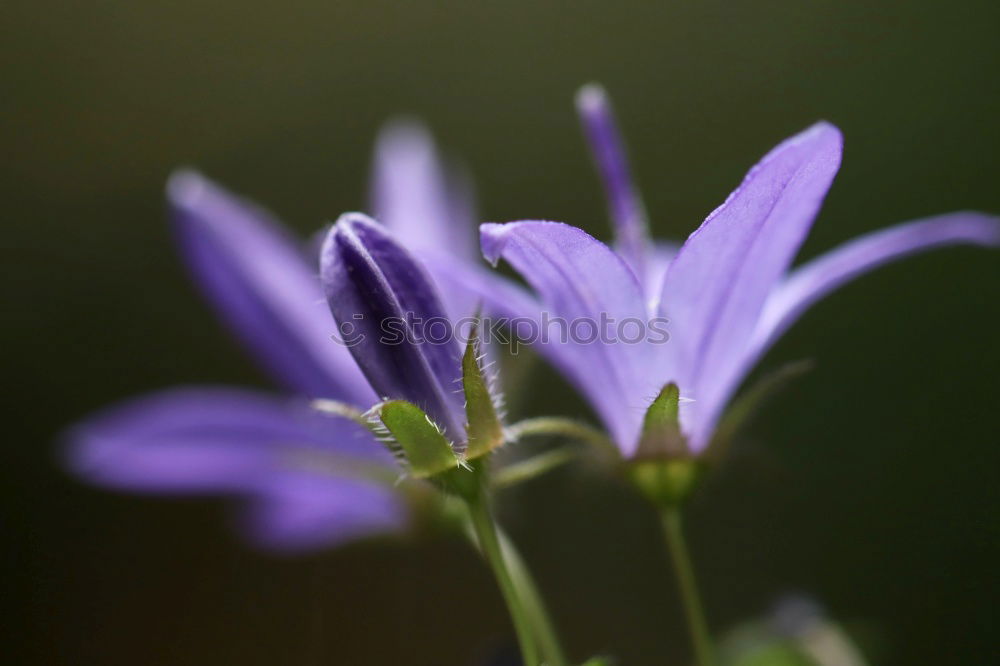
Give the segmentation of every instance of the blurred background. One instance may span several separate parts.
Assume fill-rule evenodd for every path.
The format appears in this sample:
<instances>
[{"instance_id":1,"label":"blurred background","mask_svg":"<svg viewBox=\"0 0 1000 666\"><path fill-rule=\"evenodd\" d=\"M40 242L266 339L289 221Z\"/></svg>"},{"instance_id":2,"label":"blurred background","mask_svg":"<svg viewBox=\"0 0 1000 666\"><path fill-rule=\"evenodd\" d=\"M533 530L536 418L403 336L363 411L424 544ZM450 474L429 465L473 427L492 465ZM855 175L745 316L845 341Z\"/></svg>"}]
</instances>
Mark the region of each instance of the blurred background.
<instances>
[{"instance_id":1,"label":"blurred background","mask_svg":"<svg viewBox=\"0 0 1000 666\"><path fill-rule=\"evenodd\" d=\"M504 608L485 566L458 540L376 541L310 557L280 558L251 551L230 530L231 507L221 502L144 499L85 488L60 472L57 435L67 424L112 401L164 386L199 383L268 385L200 300L177 260L164 217L163 184L173 167L189 164L269 207L304 236L345 210L364 208L371 144L381 123L397 113L418 114L476 177L482 219L558 218L607 238L603 200L572 111L573 92L591 79L605 84L614 100L657 235L684 238L738 183L747 168L777 141L824 117L846 134L845 164L801 257L805 259L856 235L897 221L963 208L1000 212L1000 5L992 0L700 2L595 1L421 2L6 0L0 10L0 193L3 203L5 438L0 484L3 530L2 661L12 664L406 664L437 666L478 663L511 643ZM786 593L807 593L846 625L876 664L983 664L995 657L998 478L997 396L1000 392L1000 253L955 248L894 265L847 287L810 312L764 360L763 371L794 359L815 358L817 368L766 407L690 506L689 531L711 623L718 633L765 612ZM502 496L502 517L538 575L574 658L613 651L627 664L687 664L689 644L652 515L618 483L573 467ZM519 416L555 412L590 418L551 373L539 370L521 398Z\"/></svg>"}]
</instances>

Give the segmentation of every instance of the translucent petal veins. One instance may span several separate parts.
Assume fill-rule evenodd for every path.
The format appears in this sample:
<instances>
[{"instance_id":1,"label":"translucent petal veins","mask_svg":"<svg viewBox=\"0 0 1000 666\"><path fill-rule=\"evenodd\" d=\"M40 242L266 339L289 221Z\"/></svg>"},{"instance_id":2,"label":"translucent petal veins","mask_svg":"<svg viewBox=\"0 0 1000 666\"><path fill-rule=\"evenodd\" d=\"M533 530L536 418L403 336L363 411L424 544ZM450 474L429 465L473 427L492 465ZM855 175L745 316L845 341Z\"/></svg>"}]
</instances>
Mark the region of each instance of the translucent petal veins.
<instances>
[{"instance_id":1,"label":"translucent petal veins","mask_svg":"<svg viewBox=\"0 0 1000 666\"><path fill-rule=\"evenodd\" d=\"M672 322L671 364L675 369L674 379L695 402L688 413L692 416L684 425L695 447L703 447L726 396L721 378L738 364L770 291L782 277L807 234L840 165L842 138L838 129L826 123L820 123L781 143L749 171L742 184L713 212L683 245L666 273L660 309Z\"/></svg>"},{"instance_id":2,"label":"translucent petal veins","mask_svg":"<svg viewBox=\"0 0 1000 666\"><path fill-rule=\"evenodd\" d=\"M552 340L537 347L587 398L626 457L636 454L643 414L665 382L674 382L684 390L679 417L682 439L694 455L705 452L724 408L747 373L767 349L809 306L843 283L886 262L927 249L951 244L1000 245L1000 219L975 212L953 213L876 232L849 243L787 274L797 251L809 231L839 167L842 153L842 136L837 128L823 121L779 144L751 169L739 187L717 208L677 251L656 252L648 242L643 256L656 256L655 266L641 274L627 269L624 258L580 230L553 222L517 222L481 225L481 246L488 261L507 260L534 289L539 301L537 318L545 311L567 320L636 317L653 312L668 322L669 338L665 344L581 344L576 340ZM578 95L578 107L617 213L624 220L631 185L604 92L589 86ZM508 299L493 296L485 281L465 280L481 291L483 302L501 306ZM650 295L648 282L660 280L659 298ZM535 306L527 299L517 307L528 315Z\"/></svg>"},{"instance_id":3,"label":"translucent petal veins","mask_svg":"<svg viewBox=\"0 0 1000 666\"><path fill-rule=\"evenodd\" d=\"M524 221L505 224L485 224L481 226L481 242L485 258L493 263L504 258L533 287L547 312L568 322L581 322L588 326L597 326L603 317L617 322L638 318L645 322L646 306L638 280L619 255L580 229L556 222ZM630 454L637 444L642 411L662 385L662 357L664 346L641 344L618 344L597 334L594 338L570 336L565 340L540 345L539 349L568 376L588 398L624 451Z\"/></svg>"}]
</instances>

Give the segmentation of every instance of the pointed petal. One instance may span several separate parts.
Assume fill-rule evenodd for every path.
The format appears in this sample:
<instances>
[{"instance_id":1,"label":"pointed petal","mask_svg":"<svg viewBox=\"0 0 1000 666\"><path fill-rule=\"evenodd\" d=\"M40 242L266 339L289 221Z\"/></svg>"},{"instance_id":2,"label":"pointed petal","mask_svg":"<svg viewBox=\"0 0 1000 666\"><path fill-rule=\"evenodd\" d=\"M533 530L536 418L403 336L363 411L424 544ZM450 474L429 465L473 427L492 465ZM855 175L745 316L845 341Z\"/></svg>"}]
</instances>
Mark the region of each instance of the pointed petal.
<instances>
[{"instance_id":1,"label":"pointed petal","mask_svg":"<svg viewBox=\"0 0 1000 666\"><path fill-rule=\"evenodd\" d=\"M622 449L629 453L636 445L643 411L659 388L656 383L658 349L643 342L636 344L616 344L612 336L600 335L606 321L616 326L624 320L634 318L646 324L646 311L641 289L633 273L623 260L606 246L579 229L562 223L526 221L503 224L485 224L481 226L481 246L487 259L495 264L501 257L509 262L536 291L550 315L564 319L562 323L551 322L547 329L551 340L537 346L586 396Z\"/></svg>"},{"instance_id":2,"label":"pointed petal","mask_svg":"<svg viewBox=\"0 0 1000 666\"><path fill-rule=\"evenodd\" d=\"M367 406L375 398L347 351L330 339L336 328L324 303L316 271L308 266L294 241L266 213L235 197L194 172L179 172L171 177L167 190L180 249L194 277L233 330L270 371L293 390L315 397L338 398Z\"/></svg>"},{"instance_id":3,"label":"pointed petal","mask_svg":"<svg viewBox=\"0 0 1000 666\"><path fill-rule=\"evenodd\" d=\"M775 287L767 300L750 342L737 364L719 373L714 413L720 413L745 376L781 335L812 305L843 284L884 264L917 253L948 245L965 244L1000 247L1000 218L974 212L957 212L905 223L861 236L834 249L796 269L782 282Z\"/></svg>"},{"instance_id":4,"label":"pointed petal","mask_svg":"<svg viewBox=\"0 0 1000 666\"><path fill-rule=\"evenodd\" d=\"M576 96L577 111L603 184L611 218L615 228L616 245L621 246L622 256L626 257L636 274L644 278L648 230L645 209L631 175L621 136L618 130L611 105L604 88L596 84L588 84L580 89Z\"/></svg>"},{"instance_id":5,"label":"pointed petal","mask_svg":"<svg viewBox=\"0 0 1000 666\"><path fill-rule=\"evenodd\" d=\"M281 467L286 457L313 450L331 459L383 466L394 465L391 456L359 427L345 420L324 418L299 403L248 391L203 388L167 390L110 408L75 426L68 434L67 463L76 475L94 484L135 492L216 494L245 490Z\"/></svg>"},{"instance_id":6,"label":"pointed petal","mask_svg":"<svg viewBox=\"0 0 1000 666\"><path fill-rule=\"evenodd\" d=\"M447 167L441 160L429 131L421 124L412 120L397 120L387 124L380 133L376 145L373 169L371 204L376 219L386 226L401 244L420 258L434 278L438 279L438 267L462 262L479 264L475 244L475 199L471 180L464 171ZM466 290L444 290L441 294L449 315L454 319L470 316L476 308L476 302Z\"/></svg>"},{"instance_id":7,"label":"pointed petal","mask_svg":"<svg viewBox=\"0 0 1000 666\"><path fill-rule=\"evenodd\" d=\"M661 310L671 321L672 343L670 347L675 376L663 378L678 382L683 396L694 398L685 427L695 446L701 444L705 424L712 419L719 386L718 375L734 365L747 346L766 297L788 267L808 231L839 167L842 149L842 134L831 124L820 123L780 144L749 172L741 185L689 238L671 264L664 281Z\"/></svg>"},{"instance_id":8,"label":"pointed petal","mask_svg":"<svg viewBox=\"0 0 1000 666\"><path fill-rule=\"evenodd\" d=\"M443 255L457 257L471 261L475 259L474 234L474 206L470 182L463 176L449 173L440 159L431 136L424 126L414 121L399 120L388 124L379 134L375 151L371 203L375 218L391 230L397 240L411 251L433 250Z\"/></svg>"},{"instance_id":9,"label":"pointed petal","mask_svg":"<svg viewBox=\"0 0 1000 666\"><path fill-rule=\"evenodd\" d=\"M122 490L159 494L233 494L248 498L252 504L245 520L255 541L272 548L293 549L334 544L378 532L402 529L407 511L390 487L352 476L357 469L394 470L392 459L364 430L348 421L325 418L297 403L247 391L203 388L168 390L114 407L73 428L67 435L66 463L73 473L92 484ZM323 466L306 465L310 456L321 458Z\"/></svg>"},{"instance_id":10,"label":"pointed petal","mask_svg":"<svg viewBox=\"0 0 1000 666\"><path fill-rule=\"evenodd\" d=\"M1000 218L974 212L956 212L901 224L861 236L834 249L798 268L776 287L767 300L750 347L751 365L813 304L841 285L886 263L917 253L948 245L967 244L997 247L1000 243Z\"/></svg>"},{"instance_id":11,"label":"pointed petal","mask_svg":"<svg viewBox=\"0 0 1000 666\"><path fill-rule=\"evenodd\" d=\"M884 264L910 255L944 246L964 244L1000 247L1000 218L975 212L957 212L900 224L853 239L798 268L773 290L767 301L742 366L743 372L748 371L787 329L812 305L843 284Z\"/></svg>"},{"instance_id":12,"label":"pointed petal","mask_svg":"<svg viewBox=\"0 0 1000 666\"><path fill-rule=\"evenodd\" d=\"M352 326L357 332L355 343L347 345L368 380L381 397L407 400L421 407L456 441L464 441L464 412L461 391L461 350L434 286L420 264L374 221L358 212L342 215L329 234L321 255L321 274L330 309L341 327Z\"/></svg>"}]
</instances>

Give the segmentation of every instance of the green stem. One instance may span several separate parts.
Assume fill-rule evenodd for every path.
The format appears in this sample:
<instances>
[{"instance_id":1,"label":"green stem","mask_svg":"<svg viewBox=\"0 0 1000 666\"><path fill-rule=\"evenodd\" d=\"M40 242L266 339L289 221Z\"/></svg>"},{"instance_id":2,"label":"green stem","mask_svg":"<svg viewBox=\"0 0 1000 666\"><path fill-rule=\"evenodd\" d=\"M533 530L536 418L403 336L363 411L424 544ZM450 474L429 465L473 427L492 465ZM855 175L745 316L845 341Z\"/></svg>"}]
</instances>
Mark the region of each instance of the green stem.
<instances>
[{"instance_id":1,"label":"green stem","mask_svg":"<svg viewBox=\"0 0 1000 666\"><path fill-rule=\"evenodd\" d=\"M492 569L506 603L517 637L525 666L541 666L530 619L512 576L500 542L484 484L480 484L479 490L467 499L471 521L481 550Z\"/></svg>"},{"instance_id":2,"label":"green stem","mask_svg":"<svg viewBox=\"0 0 1000 666\"><path fill-rule=\"evenodd\" d=\"M491 484L494 489L509 487L544 474L580 456L579 447L568 446L552 449L527 459L502 467L493 474Z\"/></svg>"},{"instance_id":3,"label":"green stem","mask_svg":"<svg viewBox=\"0 0 1000 666\"><path fill-rule=\"evenodd\" d=\"M503 554L508 564L512 579L518 592L534 633L546 666L564 666L568 663L555 630L534 579L513 543L502 531L498 530L499 540Z\"/></svg>"},{"instance_id":4,"label":"green stem","mask_svg":"<svg viewBox=\"0 0 1000 666\"><path fill-rule=\"evenodd\" d=\"M698 666L712 666L713 662L711 639L698 591L692 565L684 536L680 510L676 507L662 508L661 517L664 534L674 567L694 648Z\"/></svg>"},{"instance_id":5,"label":"green stem","mask_svg":"<svg viewBox=\"0 0 1000 666\"><path fill-rule=\"evenodd\" d=\"M523 420L506 427L507 442L515 441L526 436L553 435L579 440L620 457L620 453L612 441L602 432L586 424L574 420L556 417L537 417Z\"/></svg>"}]
</instances>

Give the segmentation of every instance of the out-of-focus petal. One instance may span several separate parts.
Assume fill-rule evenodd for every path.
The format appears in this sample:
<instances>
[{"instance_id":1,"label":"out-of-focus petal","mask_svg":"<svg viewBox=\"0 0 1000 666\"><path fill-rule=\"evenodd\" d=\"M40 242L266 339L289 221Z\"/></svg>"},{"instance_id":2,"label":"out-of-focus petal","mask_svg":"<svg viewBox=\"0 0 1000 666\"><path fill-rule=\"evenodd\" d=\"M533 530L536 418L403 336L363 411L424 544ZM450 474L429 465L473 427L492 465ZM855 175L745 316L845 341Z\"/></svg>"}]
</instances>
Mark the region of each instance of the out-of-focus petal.
<instances>
[{"instance_id":1,"label":"out-of-focus petal","mask_svg":"<svg viewBox=\"0 0 1000 666\"><path fill-rule=\"evenodd\" d=\"M502 258L509 262L537 292L550 316L562 318L563 324L551 323L547 328L550 338L548 343L537 345L539 353L546 355L587 397L627 455L636 445L643 412L656 393L659 347L643 344L617 343L617 331L623 321L632 319L645 326L647 313L641 288L632 270L611 249L577 228L557 222L524 221L505 224L485 224L481 226L481 245L485 257L494 264ZM609 321L608 335L601 334Z\"/></svg>"},{"instance_id":2,"label":"out-of-focus petal","mask_svg":"<svg viewBox=\"0 0 1000 666\"><path fill-rule=\"evenodd\" d=\"M957 212L900 224L853 239L798 268L773 290L766 303L748 351L747 363L751 365L813 304L841 285L888 262L942 246L964 244L1000 247L1000 218L974 212Z\"/></svg>"},{"instance_id":3,"label":"out-of-focus petal","mask_svg":"<svg viewBox=\"0 0 1000 666\"><path fill-rule=\"evenodd\" d=\"M424 254L425 264L441 291L449 294L450 300L468 304L463 308L450 313L454 321L472 315L480 305L483 316L508 319L522 318L535 320L541 315L542 307L537 298L519 284L497 272L489 270L485 264L454 261L431 254Z\"/></svg>"},{"instance_id":4,"label":"out-of-focus petal","mask_svg":"<svg viewBox=\"0 0 1000 666\"><path fill-rule=\"evenodd\" d=\"M244 390L215 388L170 389L109 408L74 427L67 435L66 463L76 475L94 484L125 490L154 493L227 493L251 489L259 480L289 465L300 466L305 453L311 452L334 466L333 461L359 464L392 468L392 458L365 430L347 420L326 418L299 402Z\"/></svg>"},{"instance_id":5,"label":"out-of-focus petal","mask_svg":"<svg viewBox=\"0 0 1000 666\"><path fill-rule=\"evenodd\" d=\"M268 549L292 552L340 545L345 542L385 533L404 530L407 516L398 495L389 487L351 479L331 479L320 474L299 473L268 476L260 485L241 521L244 531L253 542Z\"/></svg>"},{"instance_id":6,"label":"out-of-focus petal","mask_svg":"<svg viewBox=\"0 0 1000 666\"><path fill-rule=\"evenodd\" d=\"M390 122L380 133L376 144L372 182L371 203L375 218L390 229L399 242L410 250L418 252L429 249L467 261L475 260L474 233L474 207L470 181L458 173L450 174L440 160L431 135L423 125L411 120Z\"/></svg>"},{"instance_id":7,"label":"out-of-focus petal","mask_svg":"<svg viewBox=\"0 0 1000 666\"><path fill-rule=\"evenodd\" d=\"M611 219L615 228L616 244L635 272L641 278L645 277L647 256L648 232L645 210L629 169L622 139L617 127L610 102L604 89L596 84L588 84L580 89L576 96L576 107L605 191Z\"/></svg>"},{"instance_id":8,"label":"out-of-focus petal","mask_svg":"<svg viewBox=\"0 0 1000 666\"><path fill-rule=\"evenodd\" d=\"M347 326L355 328L347 346L367 378L381 397L405 399L420 406L457 442L464 441L464 402L461 393L461 347L434 286L422 266L375 221L359 213L342 215L331 231L321 252L321 276L330 308L343 331Z\"/></svg>"},{"instance_id":9,"label":"out-of-focus petal","mask_svg":"<svg viewBox=\"0 0 1000 666\"><path fill-rule=\"evenodd\" d=\"M71 472L89 483L113 489L156 494L237 495L251 502L244 520L254 540L270 548L295 549L336 544L359 537L402 528L408 514L400 498L389 487L373 479L391 477L396 467L391 455L361 427L349 421L322 416L301 403L249 391L217 388L171 389L112 407L73 428L67 435L66 462Z\"/></svg>"},{"instance_id":10,"label":"out-of-focus petal","mask_svg":"<svg viewBox=\"0 0 1000 666\"><path fill-rule=\"evenodd\" d=\"M671 363L683 395L693 399L685 429L695 447L702 446L719 408L723 384L718 377L737 364L749 343L765 300L789 265L805 237L839 168L843 141L838 129L827 123L819 123L780 144L751 169L742 183L685 242L666 274L660 308L671 321Z\"/></svg>"},{"instance_id":11,"label":"out-of-focus petal","mask_svg":"<svg viewBox=\"0 0 1000 666\"><path fill-rule=\"evenodd\" d=\"M310 396L340 399L368 406L375 398L347 351L330 339L336 327L325 304L316 271L307 264L297 245L267 213L237 198L194 172L178 172L170 179L167 190L181 251L197 282L234 331L271 373L292 389Z\"/></svg>"}]
</instances>

